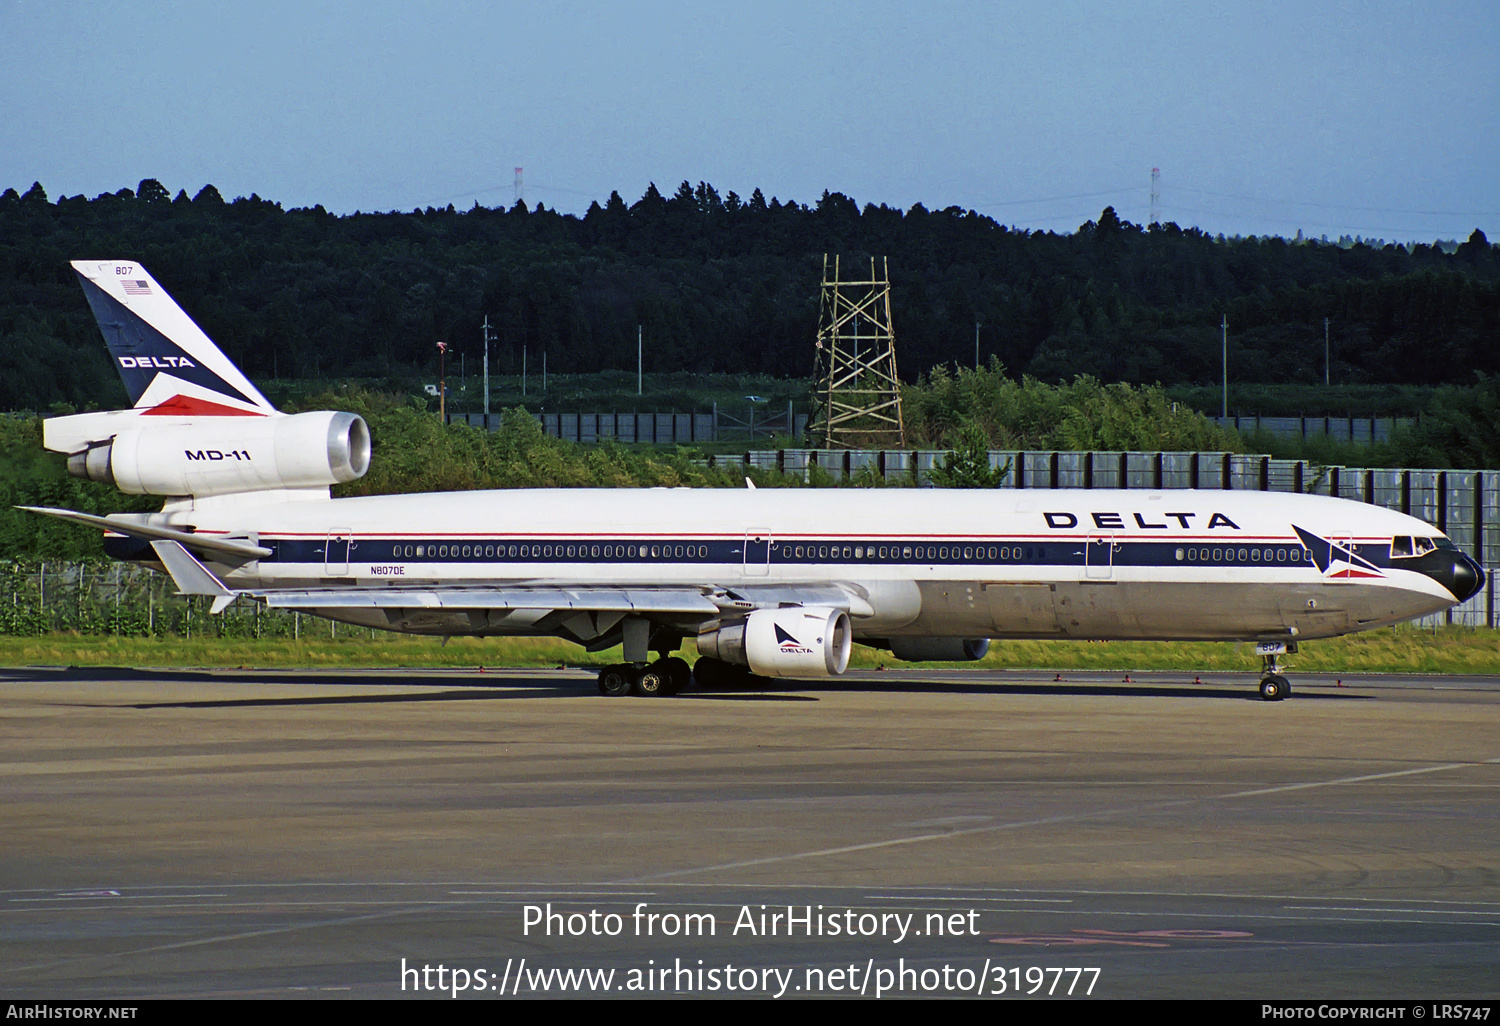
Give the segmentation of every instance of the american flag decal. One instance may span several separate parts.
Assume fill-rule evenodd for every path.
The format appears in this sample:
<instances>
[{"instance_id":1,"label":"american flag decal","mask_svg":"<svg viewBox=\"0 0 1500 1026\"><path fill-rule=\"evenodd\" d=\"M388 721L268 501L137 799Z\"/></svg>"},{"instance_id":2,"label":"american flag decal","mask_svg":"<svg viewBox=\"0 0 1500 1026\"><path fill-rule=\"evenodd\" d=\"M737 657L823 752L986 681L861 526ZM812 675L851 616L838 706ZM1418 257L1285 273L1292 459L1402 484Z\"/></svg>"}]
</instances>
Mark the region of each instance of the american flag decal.
<instances>
[{"instance_id":1,"label":"american flag decal","mask_svg":"<svg viewBox=\"0 0 1500 1026\"><path fill-rule=\"evenodd\" d=\"M148 283L143 280L127 280L121 280L122 287L127 295L150 295L151 291Z\"/></svg>"}]
</instances>

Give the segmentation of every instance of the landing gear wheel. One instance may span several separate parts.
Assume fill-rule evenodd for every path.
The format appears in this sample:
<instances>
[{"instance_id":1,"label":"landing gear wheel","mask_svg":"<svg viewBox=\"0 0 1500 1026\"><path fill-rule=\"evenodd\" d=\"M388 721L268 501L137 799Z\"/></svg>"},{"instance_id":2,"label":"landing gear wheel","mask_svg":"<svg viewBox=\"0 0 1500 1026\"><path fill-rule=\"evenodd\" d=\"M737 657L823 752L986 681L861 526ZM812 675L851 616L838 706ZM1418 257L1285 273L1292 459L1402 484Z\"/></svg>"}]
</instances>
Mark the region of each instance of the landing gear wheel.
<instances>
[{"instance_id":1,"label":"landing gear wheel","mask_svg":"<svg viewBox=\"0 0 1500 1026\"><path fill-rule=\"evenodd\" d=\"M1273 674L1262 679L1259 688L1262 698L1267 701L1281 701L1290 693L1290 684L1286 677Z\"/></svg>"},{"instance_id":2,"label":"landing gear wheel","mask_svg":"<svg viewBox=\"0 0 1500 1026\"><path fill-rule=\"evenodd\" d=\"M660 664L653 664L635 672L632 689L635 694L647 697L657 697L671 694L669 675L660 669Z\"/></svg>"},{"instance_id":3,"label":"landing gear wheel","mask_svg":"<svg viewBox=\"0 0 1500 1026\"><path fill-rule=\"evenodd\" d=\"M666 674L669 681L670 690L666 693L673 696L688 687L692 681L692 671L688 663L680 657L668 657L659 661L656 665L659 670Z\"/></svg>"},{"instance_id":4,"label":"landing gear wheel","mask_svg":"<svg viewBox=\"0 0 1500 1026\"><path fill-rule=\"evenodd\" d=\"M737 666L711 657L700 657L694 665L692 671L692 678L700 689L707 691L732 689L741 686L749 677L748 672Z\"/></svg>"},{"instance_id":5,"label":"landing gear wheel","mask_svg":"<svg viewBox=\"0 0 1500 1026\"><path fill-rule=\"evenodd\" d=\"M606 666L598 673L597 684L600 694L609 697L618 697L628 694L631 689L631 681L626 667L618 665Z\"/></svg>"},{"instance_id":6,"label":"landing gear wheel","mask_svg":"<svg viewBox=\"0 0 1500 1026\"><path fill-rule=\"evenodd\" d=\"M718 689L721 685L723 675L720 671L724 668L724 664L710 657L700 657L692 667L692 676L698 690L711 691Z\"/></svg>"}]
</instances>

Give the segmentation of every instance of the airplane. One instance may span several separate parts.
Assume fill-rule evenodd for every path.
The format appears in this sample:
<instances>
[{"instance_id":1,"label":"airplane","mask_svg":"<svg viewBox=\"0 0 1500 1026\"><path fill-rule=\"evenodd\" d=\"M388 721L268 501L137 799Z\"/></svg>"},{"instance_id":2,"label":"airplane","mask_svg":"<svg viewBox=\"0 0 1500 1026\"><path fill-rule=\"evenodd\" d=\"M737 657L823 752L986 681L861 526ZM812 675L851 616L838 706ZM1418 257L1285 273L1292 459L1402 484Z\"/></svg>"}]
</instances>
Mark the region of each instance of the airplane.
<instances>
[{"instance_id":1,"label":"airplane","mask_svg":"<svg viewBox=\"0 0 1500 1026\"><path fill-rule=\"evenodd\" d=\"M330 487L363 476L372 458L372 437L361 417L332 410L288 415L276 410L138 262L85 260L72 262L133 403L130 409L54 417L44 421L44 447L67 455L71 474L165 500L160 513L99 516L44 507L33 511L105 530L106 553L169 574L183 595L212 596L215 614L240 597L364 627L432 636L554 636L595 652L622 645L623 661L598 672L601 694L672 695L689 685L721 687L750 677L830 678L844 672L856 641L909 661L971 661L983 658L992 639L1137 639L1254 642L1263 660L1259 694L1274 702L1291 691L1279 661L1302 641L1386 626L1445 610L1480 591L1485 572L1438 530L1418 519L1371 505L1316 495L1233 491L1129 490L754 489L569 489L505 490L331 498ZM691 637L700 656L693 668L675 651Z\"/></svg>"}]
</instances>

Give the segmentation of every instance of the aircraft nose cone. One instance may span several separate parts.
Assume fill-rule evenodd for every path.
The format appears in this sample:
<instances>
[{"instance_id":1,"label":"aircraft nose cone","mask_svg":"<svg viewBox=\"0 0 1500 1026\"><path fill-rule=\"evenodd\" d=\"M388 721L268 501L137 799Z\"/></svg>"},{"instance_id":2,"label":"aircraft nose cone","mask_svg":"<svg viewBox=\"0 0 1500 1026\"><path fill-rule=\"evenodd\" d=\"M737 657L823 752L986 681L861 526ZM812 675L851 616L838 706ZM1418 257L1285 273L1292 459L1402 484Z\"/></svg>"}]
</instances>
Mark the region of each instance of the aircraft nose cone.
<instances>
[{"instance_id":1,"label":"aircraft nose cone","mask_svg":"<svg viewBox=\"0 0 1500 1026\"><path fill-rule=\"evenodd\" d=\"M1479 592L1485 582L1485 573L1477 562L1465 554L1451 550L1441 550L1428 556L1441 556L1423 568L1427 575L1442 585L1453 594L1458 602L1463 602Z\"/></svg>"},{"instance_id":2,"label":"aircraft nose cone","mask_svg":"<svg viewBox=\"0 0 1500 1026\"><path fill-rule=\"evenodd\" d=\"M1442 581L1452 591L1461 603L1479 592L1485 583L1485 573L1478 563L1468 556L1460 553L1455 555L1451 580Z\"/></svg>"}]
</instances>

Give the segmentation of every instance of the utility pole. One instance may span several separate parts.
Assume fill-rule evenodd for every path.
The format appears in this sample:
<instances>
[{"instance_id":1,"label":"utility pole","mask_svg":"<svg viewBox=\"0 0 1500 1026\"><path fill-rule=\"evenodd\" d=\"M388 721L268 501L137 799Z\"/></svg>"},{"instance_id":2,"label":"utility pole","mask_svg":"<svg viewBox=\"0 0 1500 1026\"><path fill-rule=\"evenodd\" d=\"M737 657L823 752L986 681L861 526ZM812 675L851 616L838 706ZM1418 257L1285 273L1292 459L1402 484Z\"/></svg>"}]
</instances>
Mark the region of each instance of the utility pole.
<instances>
[{"instance_id":1,"label":"utility pole","mask_svg":"<svg viewBox=\"0 0 1500 1026\"><path fill-rule=\"evenodd\" d=\"M547 353L544 348L543 359L543 395L547 395Z\"/></svg>"},{"instance_id":2,"label":"utility pole","mask_svg":"<svg viewBox=\"0 0 1500 1026\"><path fill-rule=\"evenodd\" d=\"M489 427L490 404L489 361L490 328L488 324L488 319L486 314L483 326L484 349L483 366L484 390L483 412L485 416L485 428Z\"/></svg>"},{"instance_id":3,"label":"utility pole","mask_svg":"<svg viewBox=\"0 0 1500 1026\"><path fill-rule=\"evenodd\" d=\"M1222 419L1227 419L1227 313L1223 318L1221 326L1222 332L1222 355L1223 377L1223 397L1221 415Z\"/></svg>"},{"instance_id":4,"label":"utility pole","mask_svg":"<svg viewBox=\"0 0 1500 1026\"><path fill-rule=\"evenodd\" d=\"M523 378L522 382L523 388L523 399L527 394L527 346L523 343Z\"/></svg>"},{"instance_id":5,"label":"utility pole","mask_svg":"<svg viewBox=\"0 0 1500 1026\"><path fill-rule=\"evenodd\" d=\"M642 326L638 324L638 396L642 395L643 367L643 346L642 339L643 337Z\"/></svg>"},{"instance_id":6,"label":"utility pole","mask_svg":"<svg viewBox=\"0 0 1500 1026\"><path fill-rule=\"evenodd\" d=\"M976 372L980 369L979 356L979 337L981 322L976 318L975 325L975 368Z\"/></svg>"},{"instance_id":7,"label":"utility pole","mask_svg":"<svg viewBox=\"0 0 1500 1026\"><path fill-rule=\"evenodd\" d=\"M445 362L446 352L446 343L438 341L437 345L440 355L440 378L439 387L440 409L440 422L446 427L446 389L445 380L446 366Z\"/></svg>"}]
</instances>

